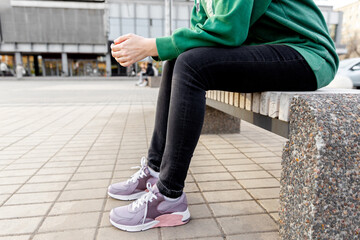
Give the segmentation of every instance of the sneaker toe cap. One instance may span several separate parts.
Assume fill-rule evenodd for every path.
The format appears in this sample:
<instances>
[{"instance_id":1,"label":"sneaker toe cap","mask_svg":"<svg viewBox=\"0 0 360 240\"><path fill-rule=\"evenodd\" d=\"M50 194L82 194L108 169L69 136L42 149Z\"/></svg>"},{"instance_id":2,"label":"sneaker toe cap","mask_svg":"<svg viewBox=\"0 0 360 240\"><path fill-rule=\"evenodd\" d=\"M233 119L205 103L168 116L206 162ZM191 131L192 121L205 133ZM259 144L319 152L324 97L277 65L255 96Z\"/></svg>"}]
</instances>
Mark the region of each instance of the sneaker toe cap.
<instances>
[{"instance_id":1,"label":"sneaker toe cap","mask_svg":"<svg viewBox=\"0 0 360 240\"><path fill-rule=\"evenodd\" d=\"M119 224L129 223L133 217L133 213L132 215L128 210L128 206L123 206L121 207L115 208L110 211L110 215L109 216L112 221Z\"/></svg>"},{"instance_id":2,"label":"sneaker toe cap","mask_svg":"<svg viewBox=\"0 0 360 240\"><path fill-rule=\"evenodd\" d=\"M108 188L108 192L113 194L117 194L124 195L129 194L134 191L135 187L136 189L137 184L130 185L125 182L119 182L121 183L117 183L111 184Z\"/></svg>"}]
</instances>

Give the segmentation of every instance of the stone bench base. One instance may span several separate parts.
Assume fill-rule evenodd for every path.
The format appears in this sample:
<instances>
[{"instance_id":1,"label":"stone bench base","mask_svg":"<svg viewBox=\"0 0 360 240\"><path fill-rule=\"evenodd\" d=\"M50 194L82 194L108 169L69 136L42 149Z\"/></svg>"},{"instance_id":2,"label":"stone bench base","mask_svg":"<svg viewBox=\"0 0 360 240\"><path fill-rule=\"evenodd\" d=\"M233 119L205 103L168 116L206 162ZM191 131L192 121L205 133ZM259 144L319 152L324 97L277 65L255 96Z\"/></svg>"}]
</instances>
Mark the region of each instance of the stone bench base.
<instances>
[{"instance_id":1,"label":"stone bench base","mask_svg":"<svg viewBox=\"0 0 360 240\"><path fill-rule=\"evenodd\" d=\"M163 77L159 76L151 76L153 77L148 77L148 86L152 88L156 88L160 87L161 79Z\"/></svg>"},{"instance_id":2,"label":"stone bench base","mask_svg":"<svg viewBox=\"0 0 360 240\"><path fill-rule=\"evenodd\" d=\"M202 130L202 134L220 134L239 133L240 131L240 119L208 106L206 106L205 117L203 126Z\"/></svg>"},{"instance_id":3,"label":"stone bench base","mask_svg":"<svg viewBox=\"0 0 360 240\"><path fill-rule=\"evenodd\" d=\"M333 94L331 95L318 95L300 96L294 99L290 109L290 130L289 139L284 149L283 154L280 199L280 234L282 239L360 239L360 94Z\"/></svg>"}]
</instances>

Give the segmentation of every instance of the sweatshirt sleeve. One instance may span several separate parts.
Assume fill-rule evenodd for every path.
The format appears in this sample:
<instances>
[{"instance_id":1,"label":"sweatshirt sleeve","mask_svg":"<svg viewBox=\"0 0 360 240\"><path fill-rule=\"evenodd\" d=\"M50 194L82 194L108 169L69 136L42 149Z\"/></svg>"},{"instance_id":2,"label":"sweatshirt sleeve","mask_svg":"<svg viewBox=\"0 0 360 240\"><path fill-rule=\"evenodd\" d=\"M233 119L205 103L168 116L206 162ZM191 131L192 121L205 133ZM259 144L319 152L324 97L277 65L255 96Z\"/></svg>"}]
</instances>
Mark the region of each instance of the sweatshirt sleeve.
<instances>
[{"instance_id":1,"label":"sweatshirt sleeve","mask_svg":"<svg viewBox=\"0 0 360 240\"><path fill-rule=\"evenodd\" d=\"M215 46L219 45L228 46L239 46L246 40L248 33L254 0L212 0L216 3L212 11L207 4L206 9L200 4L198 12L196 4L201 0L196 0L192 13L191 20L191 28L180 28L174 31L172 35L168 37L157 38L156 43L160 60L166 60L175 58L179 55L189 49L198 47Z\"/></svg>"}]
</instances>

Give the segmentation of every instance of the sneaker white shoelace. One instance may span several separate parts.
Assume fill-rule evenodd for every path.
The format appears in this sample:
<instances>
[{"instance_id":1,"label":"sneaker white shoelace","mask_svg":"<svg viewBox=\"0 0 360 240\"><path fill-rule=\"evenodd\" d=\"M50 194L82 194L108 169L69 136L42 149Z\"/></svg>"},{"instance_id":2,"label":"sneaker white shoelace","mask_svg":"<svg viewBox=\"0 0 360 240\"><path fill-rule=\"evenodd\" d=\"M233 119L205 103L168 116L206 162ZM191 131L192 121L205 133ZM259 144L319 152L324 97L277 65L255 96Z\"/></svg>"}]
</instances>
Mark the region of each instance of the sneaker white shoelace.
<instances>
[{"instance_id":1,"label":"sneaker white shoelace","mask_svg":"<svg viewBox=\"0 0 360 240\"><path fill-rule=\"evenodd\" d=\"M133 211L138 208L144 204L146 204L145 207L145 211L143 219L142 224L145 222L148 210L148 202L152 202L153 199L157 199L157 196L154 194L151 183L148 182L147 184L147 188L149 192L144 195L140 198L134 202L132 204L132 209Z\"/></svg>"},{"instance_id":2,"label":"sneaker white shoelace","mask_svg":"<svg viewBox=\"0 0 360 240\"><path fill-rule=\"evenodd\" d=\"M136 172L136 173L132 175L130 179L128 179L126 183L127 183L127 184L131 182L135 183L138 179L142 178L147 175L144 170L145 170L146 166L147 168L146 162L146 158L144 157L142 157L141 162L141 166L132 167L131 169L140 169L140 170Z\"/></svg>"}]
</instances>

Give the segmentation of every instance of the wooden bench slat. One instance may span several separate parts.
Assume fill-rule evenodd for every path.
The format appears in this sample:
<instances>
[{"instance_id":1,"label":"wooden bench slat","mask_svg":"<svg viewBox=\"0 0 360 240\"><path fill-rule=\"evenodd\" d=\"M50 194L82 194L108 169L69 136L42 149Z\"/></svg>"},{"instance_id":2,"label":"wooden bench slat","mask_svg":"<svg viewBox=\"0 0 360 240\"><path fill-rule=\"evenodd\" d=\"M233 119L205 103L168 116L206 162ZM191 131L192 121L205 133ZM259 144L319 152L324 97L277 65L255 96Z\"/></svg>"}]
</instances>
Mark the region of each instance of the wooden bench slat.
<instances>
[{"instance_id":1,"label":"wooden bench slat","mask_svg":"<svg viewBox=\"0 0 360 240\"><path fill-rule=\"evenodd\" d=\"M261 93L257 92L258 93L253 93L252 106L252 111L256 113L259 113L260 111L260 103Z\"/></svg>"},{"instance_id":2,"label":"wooden bench slat","mask_svg":"<svg viewBox=\"0 0 360 240\"><path fill-rule=\"evenodd\" d=\"M271 92L270 96L269 105L269 112L268 116L272 118L277 118L279 115L279 109L280 97L281 93L279 92Z\"/></svg>"},{"instance_id":3,"label":"wooden bench slat","mask_svg":"<svg viewBox=\"0 0 360 240\"><path fill-rule=\"evenodd\" d=\"M245 103L245 109L251 111L252 107L251 108L252 104L252 93L246 93L245 98L246 98Z\"/></svg>"},{"instance_id":4,"label":"wooden bench slat","mask_svg":"<svg viewBox=\"0 0 360 240\"><path fill-rule=\"evenodd\" d=\"M269 104L270 100L271 92L263 92L261 93L260 102L260 114L267 116L268 116L269 112Z\"/></svg>"},{"instance_id":5,"label":"wooden bench slat","mask_svg":"<svg viewBox=\"0 0 360 240\"><path fill-rule=\"evenodd\" d=\"M246 96L245 95L247 94L243 93L240 93L240 101L239 106L241 109L245 109L245 104Z\"/></svg>"},{"instance_id":6,"label":"wooden bench slat","mask_svg":"<svg viewBox=\"0 0 360 240\"><path fill-rule=\"evenodd\" d=\"M224 91L224 102L227 104L229 104L229 92L228 91Z\"/></svg>"},{"instance_id":7,"label":"wooden bench slat","mask_svg":"<svg viewBox=\"0 0 360 240\"><path fill-rule=\"evenodd\" d=\"M236 93L230 92L229 93L229 104L233 106L234 106L234 94Z\"/></svg>"},{"instance_id":8,"label":"wooden bench slat","mask_svg":"<svg viewBox=\"0 0 360 240\"><path fill-rule=\"evenodd\" d=\"M239 105L240 97L240 93L236 93L238 92L234 93L234 106L237 107L241 107Z\"/></svg>"}]
</instances>

